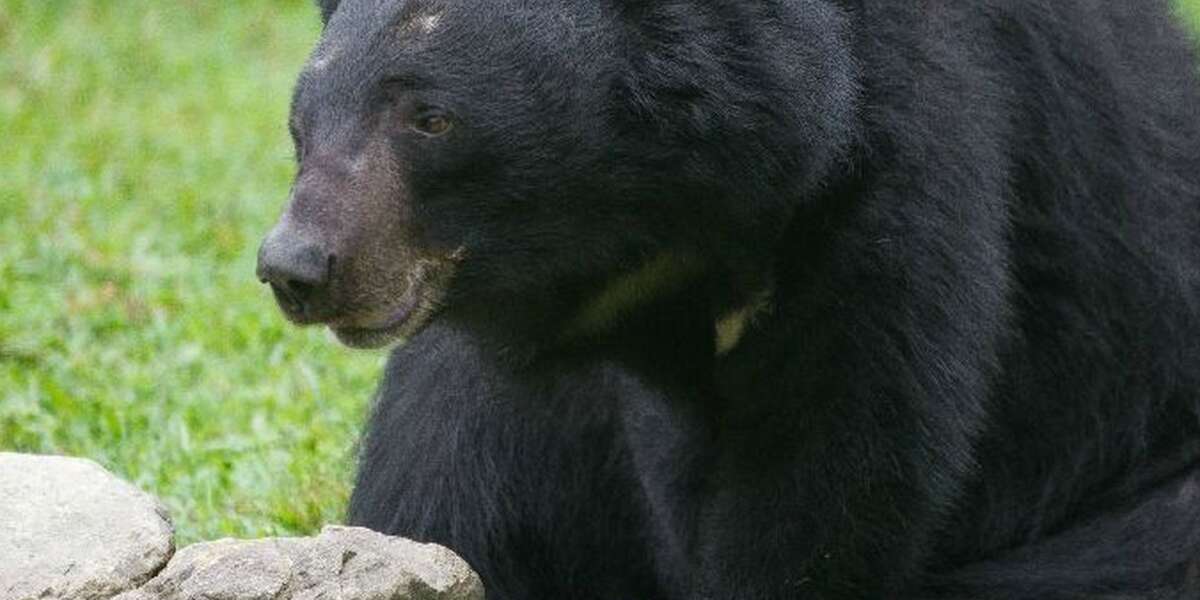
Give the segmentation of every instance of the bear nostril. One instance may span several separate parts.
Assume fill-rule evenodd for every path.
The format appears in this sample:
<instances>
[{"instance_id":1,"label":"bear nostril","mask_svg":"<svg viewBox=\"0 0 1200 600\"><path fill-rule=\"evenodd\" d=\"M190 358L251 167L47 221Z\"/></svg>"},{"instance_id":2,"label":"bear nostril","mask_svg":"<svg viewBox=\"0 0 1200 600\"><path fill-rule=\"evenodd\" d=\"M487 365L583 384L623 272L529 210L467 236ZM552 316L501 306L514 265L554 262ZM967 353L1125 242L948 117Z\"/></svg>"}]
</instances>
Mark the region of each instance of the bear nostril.
<instances>
[{"instance_id":1,"label":"bear nostril","mask_svg":"<svg viewBox=\"0 0 1200 600\"><path fill-rule=\"evenodd\" d=\"M310 300L316 292L317 286L313 284L295 280L288 280L285 285L292 296L301 304L305 304L307 300Z\"/></svg>"},{"instance_id":2,"label":"bear nostril","mask_svg":"<svg viewBox=\"0 0 1200 600\"><path fill-rule=\"evenodd\" d=\"M329 280L335 261L333 254L327 250L323 242L312 240L294 229L287 221L276 227L265 239L259 251L256 272L259 279L270 286L280 306L292 319L305 322L316 322L327 308L325 300Z\"/></svg>"},{"instance_id":3,"label":"bear nostril","mask_svg":"<svg viewBox=\"0 0 1200 600\"><path fill-rule=\"evenodd\" d=\"M280 305L289 313L299 314L303 312L304 308L303 302L296 295L287 282L281 283L268 281L272 291Z\"/></svg>"}]
</instances>

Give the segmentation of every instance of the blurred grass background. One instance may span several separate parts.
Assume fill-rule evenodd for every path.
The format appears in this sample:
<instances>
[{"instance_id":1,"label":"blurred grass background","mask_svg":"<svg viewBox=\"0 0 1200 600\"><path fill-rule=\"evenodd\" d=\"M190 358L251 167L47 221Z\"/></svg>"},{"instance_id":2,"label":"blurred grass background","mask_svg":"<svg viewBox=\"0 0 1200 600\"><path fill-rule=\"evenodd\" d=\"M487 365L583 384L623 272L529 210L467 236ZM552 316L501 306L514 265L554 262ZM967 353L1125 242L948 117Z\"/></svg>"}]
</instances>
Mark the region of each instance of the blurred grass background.
<instances>
[{"instance_id":1,"label":"blurred grass background","mask_svg":"<svg viewBox=\"0 0 1200 600\"><path fill-rule=\"evenodd\" d=\"M280 212L294 168L285 123L291 85L320 29L310 0L241 0L158 2L147 0L0 0L0 449L89 456L163 498L174 515L181 543L219 537L306 533L323 522L340 521L352 470L353 444L382 360L381 355L350 352L332 343L324 331L290 328L254 276L254 255L260 238Z\"/></svg>"},{"instance_id":2,"label":"blurred grass background","mask_svg":"<svg viewBox=\"0 0 1200 600\"><path fill-rule=\"evenodd\" d=\"M309 0L178 0L0 0L0 449L91 457L165 500L177 523L180 544L218 537L300 534L341 518L349 487L355 438L384 357L338 348L324 331L289 328L252 274L256 244L281 210L293 170L285 119L291 85L320 29ZM1200 29L1200 0L1180 0L1182 15Z\"/></svg>"},{"instance_id":3,"label":"blurred grass background","mask_svg":"<svg viewBox=\"0 0 1200 600\"><path fill-rule=\"evenodd\" d=\"M1179 7L1185 21L1192 27L1193 31L1200 32L1200 0L1176 0L1176 3Z\"/></svg>"}]
</instances>

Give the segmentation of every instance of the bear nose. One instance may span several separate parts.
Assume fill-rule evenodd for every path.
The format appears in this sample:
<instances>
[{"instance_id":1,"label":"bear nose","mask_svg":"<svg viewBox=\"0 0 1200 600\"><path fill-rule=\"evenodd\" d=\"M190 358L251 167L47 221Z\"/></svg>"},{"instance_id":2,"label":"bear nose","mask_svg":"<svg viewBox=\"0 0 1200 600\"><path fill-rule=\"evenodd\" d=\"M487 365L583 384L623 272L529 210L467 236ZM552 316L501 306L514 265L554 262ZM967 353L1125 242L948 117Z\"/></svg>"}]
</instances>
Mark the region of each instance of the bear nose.
<instances>
[{"instance_id":1,"label":"bear nose","mask_svg":"<svg viewBox=\"0 0 1200 600\"><path fill-rule=\"evenodd\" d=\"M278 227L264 241L259 251L256 273L261 282L269 284L282 307L291 316L308 319L314 318L314 306L328 284L333 255L320 244Z\"/></svg>"}]
</instances>

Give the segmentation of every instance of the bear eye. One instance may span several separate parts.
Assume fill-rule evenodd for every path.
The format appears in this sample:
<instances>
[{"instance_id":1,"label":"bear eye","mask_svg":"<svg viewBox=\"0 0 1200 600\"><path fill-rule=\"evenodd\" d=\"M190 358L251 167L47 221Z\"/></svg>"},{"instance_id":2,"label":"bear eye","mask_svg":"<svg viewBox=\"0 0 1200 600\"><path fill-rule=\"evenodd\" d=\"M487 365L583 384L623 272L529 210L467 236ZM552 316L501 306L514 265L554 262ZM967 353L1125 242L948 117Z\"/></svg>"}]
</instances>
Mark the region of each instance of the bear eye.
<instances>
[{"instance_id":1,"label":"bear eye","mask_svg":"<svg viewBox=\"0 0 1200 600\"><path fill-rule=\"evenodd\" d=\"M444 134L452 128L452 123L451 118L447 115L439 113L433 113L419 116L411 127L421 133L428 136L436 136Z\"/></svg>"}]
</instances>

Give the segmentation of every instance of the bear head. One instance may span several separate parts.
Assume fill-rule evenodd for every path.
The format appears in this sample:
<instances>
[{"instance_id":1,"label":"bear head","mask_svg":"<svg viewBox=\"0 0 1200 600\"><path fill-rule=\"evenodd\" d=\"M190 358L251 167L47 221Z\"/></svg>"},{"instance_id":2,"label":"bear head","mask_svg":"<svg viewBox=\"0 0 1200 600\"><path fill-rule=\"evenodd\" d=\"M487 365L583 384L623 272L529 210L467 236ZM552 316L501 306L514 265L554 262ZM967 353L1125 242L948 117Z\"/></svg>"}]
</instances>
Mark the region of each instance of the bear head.
<instances>
[{"instance_id":1,"label":"bear head","mask_svg":"<svg viewBox=\"0 0 1200 600\"><path fill-rule=\"evenodd\" d=\"M259 249L259 277L271 285L287 317L300 324L325 323L348 346L377 347L417 332L433 318L457 319L490 330L545 338L570 330L601 332L611 320L662 288L702 280L718 313L754 293L770 268L772 253L800 202L820 185L852 137L855 89L844 15L825 0L808 0L748 7L736 2L597 0L321 0L324 31L296 86L289 123L299 167L284 214Z\"/></svg>"}]
</instances>

